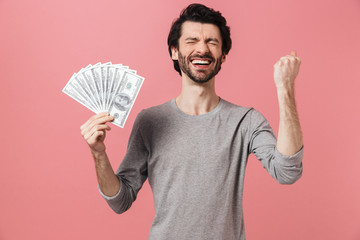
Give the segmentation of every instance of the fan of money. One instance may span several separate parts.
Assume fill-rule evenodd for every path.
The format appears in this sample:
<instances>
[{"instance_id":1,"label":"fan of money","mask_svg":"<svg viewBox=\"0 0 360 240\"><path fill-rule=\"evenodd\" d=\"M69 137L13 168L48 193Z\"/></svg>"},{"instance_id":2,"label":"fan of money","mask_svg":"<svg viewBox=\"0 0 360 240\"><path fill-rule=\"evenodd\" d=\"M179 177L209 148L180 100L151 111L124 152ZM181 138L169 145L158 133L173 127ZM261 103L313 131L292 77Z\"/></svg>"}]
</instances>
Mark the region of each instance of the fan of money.
<instances>
[{"instance_id":1,"label":"fan of money","mask_svg":"<svg viewBox=\"0 0 360 240\"><path fill-rule=\"evenodd\" d=\"M62 91L66 94L92 111L96 113L104 112L108 112L114 117L113 124L123 128L144 80L144 78L136 74L136 71L131 69L127 66L123 66L122 64L114 64L110 63L98 63L94 65L89 65L78 72L74 73Z\"/></svg>"}]
</instances>

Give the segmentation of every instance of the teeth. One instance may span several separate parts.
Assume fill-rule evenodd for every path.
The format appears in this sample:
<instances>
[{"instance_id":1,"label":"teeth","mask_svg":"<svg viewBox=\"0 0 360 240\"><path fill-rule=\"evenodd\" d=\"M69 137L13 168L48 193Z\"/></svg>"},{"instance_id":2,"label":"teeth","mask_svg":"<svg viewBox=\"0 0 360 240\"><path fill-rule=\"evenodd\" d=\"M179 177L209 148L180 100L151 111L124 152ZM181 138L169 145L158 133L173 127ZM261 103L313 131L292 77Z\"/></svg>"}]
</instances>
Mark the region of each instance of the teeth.
<instances>
[{"instance_id":1,"label":"teeth","mask_svg":"<svg viewBox=\"0 0 360 240\"><path fill-rule=\"evenodd\" d=\"M193 60L192 63L195 64L208 64L211 62L207 60Z\"/></svg>"}]
</instances>

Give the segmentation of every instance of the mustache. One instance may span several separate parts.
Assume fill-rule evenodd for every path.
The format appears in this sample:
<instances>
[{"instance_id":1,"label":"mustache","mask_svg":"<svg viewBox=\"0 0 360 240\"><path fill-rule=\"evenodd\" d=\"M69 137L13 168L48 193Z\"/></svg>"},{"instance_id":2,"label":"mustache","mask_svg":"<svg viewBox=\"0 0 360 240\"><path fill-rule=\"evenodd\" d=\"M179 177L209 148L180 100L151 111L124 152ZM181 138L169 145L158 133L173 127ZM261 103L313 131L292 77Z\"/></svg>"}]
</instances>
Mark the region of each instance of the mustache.
<instances>
[{"instance_id":1,"label":"mustache","mask_svg":"<svg viewBox=\"0 0 360 240\"><path fill-rule=\"evenodd\" d=\"M196 58L205 59L203 58L210 59L212 62L216 60L211 56L206 54L204 55L195 54L188 57L189 61L191 58Z\"/></svg>"}]
</instances>

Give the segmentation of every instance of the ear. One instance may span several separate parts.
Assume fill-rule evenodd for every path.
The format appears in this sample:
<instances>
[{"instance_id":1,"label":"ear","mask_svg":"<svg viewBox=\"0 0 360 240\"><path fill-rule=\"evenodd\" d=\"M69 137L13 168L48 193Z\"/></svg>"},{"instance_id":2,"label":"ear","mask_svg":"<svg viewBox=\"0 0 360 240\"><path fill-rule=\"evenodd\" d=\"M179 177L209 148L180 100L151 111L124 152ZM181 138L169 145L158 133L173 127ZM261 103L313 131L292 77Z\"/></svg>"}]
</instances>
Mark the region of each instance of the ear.
<instances>
[{"instance_id":1,"label":"ear","mask_svg":"<svg viewBox=\"0 0 360 240\"><path fill-rule=\"evenodd\" d=\"M172 60L178 60L178 49L176 47L172 46L171 47L172 57L171 55Z\"/></svg>"},{"instance_id":2,"label":"ear","mask_svg":"<svg viewBox=\"0 0 360 240\"><path fill-rule=\"evenodd\" d=\"M224 63L226 59L226 54L222 54L221 61L221 63Z\"/></svg>"}]
</instances>

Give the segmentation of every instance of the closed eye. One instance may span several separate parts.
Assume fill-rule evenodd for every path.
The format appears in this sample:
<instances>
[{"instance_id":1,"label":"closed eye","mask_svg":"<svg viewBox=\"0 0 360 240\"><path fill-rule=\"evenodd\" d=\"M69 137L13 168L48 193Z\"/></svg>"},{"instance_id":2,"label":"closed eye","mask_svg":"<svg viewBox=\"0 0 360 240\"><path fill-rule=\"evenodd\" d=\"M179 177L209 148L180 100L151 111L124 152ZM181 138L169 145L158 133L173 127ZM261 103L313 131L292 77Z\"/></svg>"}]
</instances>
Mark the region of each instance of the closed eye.
<instances>
[{"instance_id":1,"label":"closed eye","mask_svg":"<svg viewBox=\"0 0 360 240\"><path fill-rule=\"evenodd\" d=\"M185 39L185 43L188 44L193 44L197 42L198 41L200 40L194 37L189 37Z\"/></svg>"},{"instance_id":2,"label":"closed eye","mask_svg":"<svg viewBox=\"0 0 360 240\"><path fill-rule=\"evenodd\" d=\"M209 38L208 40L207 38L207 43L211 44L209 45L214 45L214 46L218 45L219 41L217 39L213 38Z\"/></svg>"}]
</instances>

